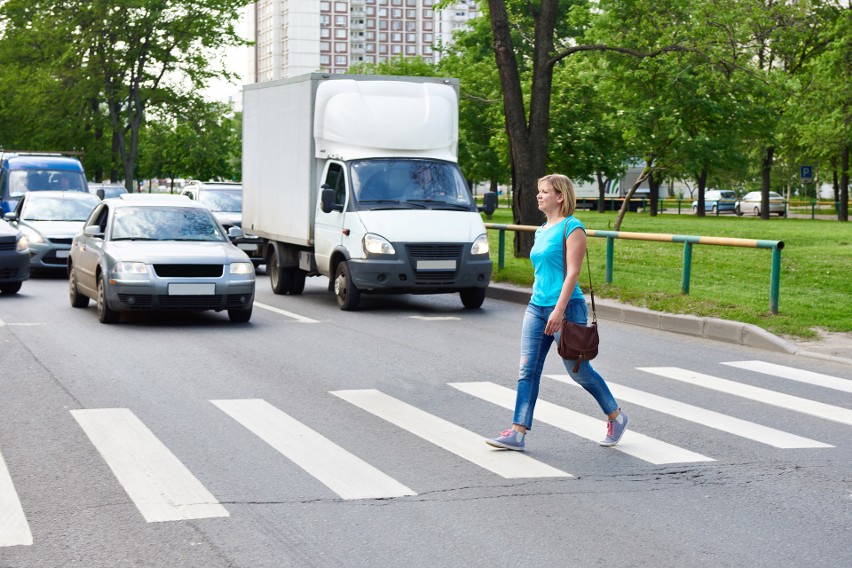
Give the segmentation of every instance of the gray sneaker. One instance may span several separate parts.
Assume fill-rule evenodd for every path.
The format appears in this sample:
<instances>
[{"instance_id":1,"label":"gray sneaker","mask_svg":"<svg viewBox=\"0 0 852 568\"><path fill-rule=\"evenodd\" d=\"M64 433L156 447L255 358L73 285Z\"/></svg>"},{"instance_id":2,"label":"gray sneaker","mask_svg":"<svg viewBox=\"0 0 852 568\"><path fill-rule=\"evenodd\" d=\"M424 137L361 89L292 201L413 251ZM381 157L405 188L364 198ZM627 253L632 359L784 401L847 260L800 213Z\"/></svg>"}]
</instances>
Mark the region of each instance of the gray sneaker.
<instances>
[{"instance_id":1,"label":"gray sneaker","mask_svg":"<svg viewBox=\"0 0 852 568\"><path fill-rule=\"evenodd\" d=\"M619 417L614 420L609 420L607 423L607 434L605 438L599 442L600 445L607 447L616 445L620 440L627 428L629 423L628 416L620 409ZM623 416L623 421L619 422L618 418Z\"/></svg>"},{"instance_id":2,"label":"gray sneaker","mask_svg":"<svg viewBox=\"0 0 852 568\"><path fill-rule=\"evenodd\" d=\"M499 437L492 439L486 439L486 443L497 448L520 451L524 451L525 441L525 434L511 428L502 432Z\"/></svg>"}]
</instances>

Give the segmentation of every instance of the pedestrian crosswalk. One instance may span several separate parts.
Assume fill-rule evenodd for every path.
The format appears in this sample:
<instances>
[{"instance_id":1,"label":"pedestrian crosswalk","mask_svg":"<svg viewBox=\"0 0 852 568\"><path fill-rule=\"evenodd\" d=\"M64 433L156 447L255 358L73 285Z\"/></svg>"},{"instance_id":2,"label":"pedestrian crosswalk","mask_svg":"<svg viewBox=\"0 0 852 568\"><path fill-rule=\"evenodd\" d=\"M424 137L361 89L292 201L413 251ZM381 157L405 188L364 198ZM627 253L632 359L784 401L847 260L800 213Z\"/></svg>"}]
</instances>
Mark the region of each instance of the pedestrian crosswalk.
<instances>
[{"instance_id":1,"label":"pedestrian crosswalk","mask_svg":"<svg viewBox=\"0 0 852 568\"><path fill-rule=\"evenodd\" d=\"M717 402L719 397L734 397L852 427L852 409L781 392L788 383L780 381L771 389L750 385L744 380L734 380L674 367L641 367L641 373L695 387L693 398L680 395L681 400L612 382L607 383L621 404L653 410L654 421L633 420L621 443L610 449L635 459L636 466L712 462L726 458L715 445L703 443L701 432L711 428L745 444L756 444L781 450L804 449L831 451L834 445L721 412L727 405ZM72 416L144 520L148 523L229 517L229 510L129 408L71 409ZM288 414L262 398L206 400L224 414L224 423L246 430L290 461L301 473L322 483L331 493L344 500L404 498L417 495L418 485L399 481L370 462L370 446L345 448L330 433L323 434L312 427L311 409L300 415ZM500 425L484 424L473 430L420 408L378 389L335 390L328 393L357 413L376 418L426 444L447 452L474 470L503 479L567 479L575 476L560 455L531 451L525 453L496 450L483 442ZM0 449L0 547L33 545L34 538L15 486L14 470L10 471ZM597 442L606 430L602 416L590 416L541 396L536 407L536 424L546 425L571 436ZM820 389L849 392L850 380L759 361L722 362L721 373L728 369L798 381ZM463 397L462 405L500 406L510 417L515 401L515 389L488 381L447 383L448 395ZM542 392L570 401L575 384L568 375L544 375L557 386ZM673 444L659 421L672 419L698 429L696 433ZM695 403L698 398L711 401L703 406ZM707 389L722 394L706 397ZM795 431L797 421L787 421Z\"/></svg>"}]
</instances>

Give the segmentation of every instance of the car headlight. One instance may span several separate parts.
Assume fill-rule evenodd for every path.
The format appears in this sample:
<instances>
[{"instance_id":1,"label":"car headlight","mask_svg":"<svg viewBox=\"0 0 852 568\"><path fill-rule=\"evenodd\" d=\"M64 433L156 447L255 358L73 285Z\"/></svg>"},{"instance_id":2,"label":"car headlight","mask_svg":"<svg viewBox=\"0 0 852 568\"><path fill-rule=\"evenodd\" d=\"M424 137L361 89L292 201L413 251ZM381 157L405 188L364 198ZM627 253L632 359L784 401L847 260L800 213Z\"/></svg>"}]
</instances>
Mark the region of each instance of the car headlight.
<instances>
[{"instance_id":1,"label":"car headlight","mask_svg":"<svg viewBox=\"0 0 852 568\"><path fill-rule=\"evenodd\" d=\"M395 254L395 250L389 241L378 235L367 233L363 238L363 247L366 254L377 254L390 255Z\"/></svg>"},{"instance_id":2,"label":"car headlight","mask_svg":"<svg viewBox=\"0 0 852 568\"><path fill-rule=\"evenodd\" d=\"M254 265L250 262L234 262L230 264L230 274L237 274L241 275L252 274L254 273Z\"/></svg>"},{"instance_id":3,"label":"car headlight","mask_svg":"<svg viewBox=\"0 0 852 568\"><path fill-rule=\"evenodd\" d=\"M24 234L30 244L41 244L45 243L44 237L38 232L28 227L21 226L21 230Z\"/></svg>"},{"instance_id":4,"label":"car headlight","mask_svg":"<svg viewBox=\"0 0 852 568\"><path fill-rule=\"evenodd\" d=\"M16 250L19 252L24 252L28 251L28 238L23 234L20 239L16 242Z\"/></svg>"},{"instance_id":5,"label":"car headlight","mask_svg":"<svg viewBox=\"0 0 852 568\"><path fill-rule=\"evenodd\" d=\"M486 234L482 234L476 239L472 245L471 250L471 255L478 255L489 254L490 251L488 239Z\"/></svg>"},{"instance_id":6,"label":"car headlight","mask_svg":"<svg viewBox=\"0 0 852 568\"><path fill-rule=\"evenodd\" d=\"M148 278L148 273L147 264L140 262L117 262L111 272L112 279L120 279L124 280L131 279L137 279L142 280Z\"/></svg>"}]
</instances>

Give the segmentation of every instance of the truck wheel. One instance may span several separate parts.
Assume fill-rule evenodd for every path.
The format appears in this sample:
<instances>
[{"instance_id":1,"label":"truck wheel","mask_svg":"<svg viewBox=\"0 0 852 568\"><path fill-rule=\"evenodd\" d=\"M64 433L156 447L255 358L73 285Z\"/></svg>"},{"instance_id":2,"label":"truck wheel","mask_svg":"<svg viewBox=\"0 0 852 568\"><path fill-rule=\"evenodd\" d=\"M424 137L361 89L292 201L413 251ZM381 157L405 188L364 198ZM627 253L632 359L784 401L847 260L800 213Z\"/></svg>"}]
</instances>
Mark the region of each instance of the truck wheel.
<instances>
[{"instance_id":1,"label":"truck wheel","mask_svg":"<svg viewBox=\"0 0 852 568\"><path fill-rule=\"evenodd\" d=\"M339 306L341 310L347 311L356 310L360 301L361 291L353 284L347 261L343 261L338 264L335 272L334 287L334 292Z\"/></svg>"},{"instance_id":2,"label":"truck wheel","mask_svg":"<svg viewBox=\"0 0 852 568\"><path fill-rule=\"evenodd\" d=\"M269 276L272 289L275 294L280 295L286 294L285 282L287 279L284 273L284 269L281 268L278 259L277 252L273 250L267 263L267 272Z\"/></svg>"},{"instance_id":3,"label":"truck wheel","mask_svg":"<svg viewBox=\"0 0 852 568\"><path fill-rule=\"evenodd\" d=\"M86 308L89 303L89 298L79 292L77 285L75 271L72 267L69 273L69 295L71 306L75 308Z\"/></svg>"},{"instance_id":4,"label":"truck wheel","mask_svg":"<svg viewBox=\"0 0 852 568\"><path fill-rule=\"evenodd\" d=\"M297 268L291 268L290 270L288 292L293 295L298 295L302 293L305 286L306 272Z\"/></svg>"},{"instance_id":5,"label":"truck wheel","mask_svg":"<svg viewBox=\"0 0 852 568\"><path fill-rule=\"evenodd\" d=\"M468 309L475 309L480 308L483 303L486 296L486 288L467 288L460 291L459 294L464 307Z\"/></svg>"},{"instance_id":6,"label":"truck wheel","mask_svg":"<svg viewBox=\"0 0 852 568\"><path fill-rule=\"evenodd\" d=\"M104 277L102 275L98 277L97 298L97 310L100 323L109 324L118 323L120 314L119 312L112 310L108 305L105 289Z\"/></svg>"}]
</instances>

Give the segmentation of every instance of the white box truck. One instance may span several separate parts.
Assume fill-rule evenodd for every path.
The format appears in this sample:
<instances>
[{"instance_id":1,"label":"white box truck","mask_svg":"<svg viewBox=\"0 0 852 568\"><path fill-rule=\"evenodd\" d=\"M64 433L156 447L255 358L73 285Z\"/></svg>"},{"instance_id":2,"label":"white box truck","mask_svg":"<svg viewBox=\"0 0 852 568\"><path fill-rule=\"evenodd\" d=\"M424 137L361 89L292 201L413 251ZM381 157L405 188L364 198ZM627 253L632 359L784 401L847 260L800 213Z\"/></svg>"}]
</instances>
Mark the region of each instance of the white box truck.
<instances>
[{"instance_id":1,"label":"white box truck","mask_svg":"<svg viewBox=\"0 0 852 568\"><path fill-rule=\"evenodd\" d=\"M245 86L243 108L243 230L264 238L263 253L273 291L277 294L301 294L307 276L326 275L342 310L357 309L362 294L401 293L426 294L458 292L465 308L481 307L492 269L486 232L479 210L457 163L458 115L458 80L441 78L314 74ZM497 196L490 194L483 210L492 209Z\"/></svg>"}]
</instances>

